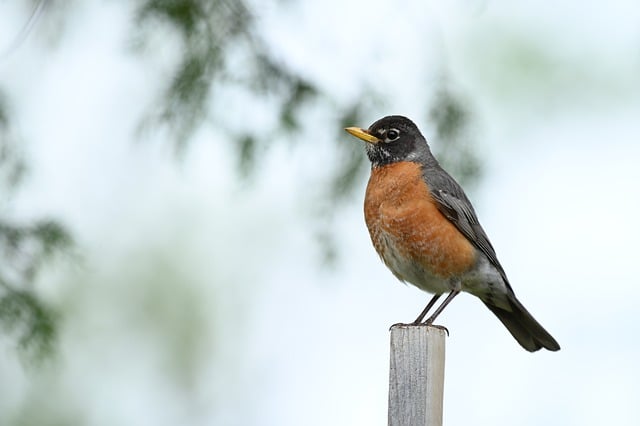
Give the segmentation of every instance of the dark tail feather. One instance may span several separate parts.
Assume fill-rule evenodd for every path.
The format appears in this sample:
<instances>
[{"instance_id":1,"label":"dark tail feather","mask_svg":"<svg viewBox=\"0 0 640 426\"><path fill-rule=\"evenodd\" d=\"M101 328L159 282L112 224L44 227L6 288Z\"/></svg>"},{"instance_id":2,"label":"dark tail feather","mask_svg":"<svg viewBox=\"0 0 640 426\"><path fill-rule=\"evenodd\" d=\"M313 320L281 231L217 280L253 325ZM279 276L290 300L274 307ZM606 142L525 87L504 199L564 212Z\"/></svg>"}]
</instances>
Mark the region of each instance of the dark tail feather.
<instances>
[{"instance_id":1,"label":"dark tail feather","mask_svg":"<svg viewBox=\"0 0 640 426\"><path fill-rule=\"evenodd\" d=\"M551 351L556 351L560 349L559 345L556 341L533 317L516 298L515 295L510 295L509 300L511 307L511 312L499 307L484 302L487 307L494 313L505 326L522 347L531 352L544 348Z\"/></svg>"}]
</instances>

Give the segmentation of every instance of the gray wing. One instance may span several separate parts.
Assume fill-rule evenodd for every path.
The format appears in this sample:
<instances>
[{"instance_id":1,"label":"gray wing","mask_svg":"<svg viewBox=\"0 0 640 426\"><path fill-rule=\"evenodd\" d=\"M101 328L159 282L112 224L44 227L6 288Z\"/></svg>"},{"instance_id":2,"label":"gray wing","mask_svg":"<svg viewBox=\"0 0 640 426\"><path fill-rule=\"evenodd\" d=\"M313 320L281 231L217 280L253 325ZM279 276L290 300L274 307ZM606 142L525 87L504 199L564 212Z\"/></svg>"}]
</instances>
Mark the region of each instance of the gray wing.
<instances>
[{"instance_id":1,"label":"gray wing","mask_svg":"<svg viewBox=\"0 0 640 426\"><path fill-rule=\"evenodd\" d=\"M424 170L425 179L429 182L431 194L435 201L440 212L473 244L483 253L485 254L491 263L500 273L508 287L509 286L505 271L500 264L497 258L495 251L486 234L479 222L473 206L460 186L448 173L438 166L432 167Z\"/></svg>"},{"instance_id":2,"label":"gray wing","mask_svg":"<svg viewBox=\"0 0 640 426\"><path fill-rule=\"evenodd\" d=\"M437 204L439 211L471 242L486 255L492 265L496 267L503 279L508 292L508 309L495 305L490 298L481 298L485 304L500 320L519 343L528 351L536 351L543 347L555 352L561 348L557 342L535 319L517 299L497 258L494 250L479 222L473 207L462 189L456 181L436 164L436 167L425 168L423 174L429 183L431 194Z\"/></svg>"}]
</instances>

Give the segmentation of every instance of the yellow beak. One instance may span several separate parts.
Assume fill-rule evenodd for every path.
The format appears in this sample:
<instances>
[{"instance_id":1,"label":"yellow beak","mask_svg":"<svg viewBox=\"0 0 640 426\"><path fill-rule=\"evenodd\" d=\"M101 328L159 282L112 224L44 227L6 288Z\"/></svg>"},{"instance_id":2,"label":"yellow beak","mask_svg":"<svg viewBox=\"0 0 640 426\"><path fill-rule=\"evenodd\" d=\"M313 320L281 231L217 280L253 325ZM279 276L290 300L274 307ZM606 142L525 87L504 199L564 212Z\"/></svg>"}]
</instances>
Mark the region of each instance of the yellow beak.
<instances>
[{"instance_id":1,"label":"yellow beak","mask_svg":"<svg viewBox=\"0 0 640 426\"><path fill-rule=\"evenodd\" d=\"M375 136L367 132L369 131L356 127L348 127L344 129L352 135L364 141L369 143L376 144L380 142L381 140Z\"/></svg>"}]
</instances>

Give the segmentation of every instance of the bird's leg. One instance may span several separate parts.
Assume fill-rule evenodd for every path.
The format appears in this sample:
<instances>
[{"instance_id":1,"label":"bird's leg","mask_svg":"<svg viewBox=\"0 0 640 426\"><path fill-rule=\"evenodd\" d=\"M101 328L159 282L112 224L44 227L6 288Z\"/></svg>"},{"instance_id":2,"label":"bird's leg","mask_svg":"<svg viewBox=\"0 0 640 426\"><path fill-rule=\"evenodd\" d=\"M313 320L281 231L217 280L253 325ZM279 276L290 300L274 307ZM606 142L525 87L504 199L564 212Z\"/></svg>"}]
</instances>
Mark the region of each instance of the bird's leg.
<instances>
[{"instance_id":1,"label":"bird's leg","mask_svg":"<svg viewBox=\"0 0 640 426\"><path fill-rule=\"evenodd\" d=\"M430 300L426 306L420 314L412 324L415 325L419 325L428 312L433 306L436 302L441 296L441 294L435 294Z\"/></svg>"},{"instance_id":2,"label":"bird's leg","mask_svg":"<svg viewBox=\"0 0 640 426\"><path fill-rule=\"evenodd\" d=\"M452 290L444 301L434 312L427 320L422 323L424 325L431 325L436 318L443 310L461 291L462 290Z\"/></svg>"},{"instance_id":3,"label":"bird's leg","mask_svg":"<svg viewBox=\"0 0 640 426\"><path fill-rule=\"evenodd\" d=\"M391 328L398 326L419 326L422 320L440 297L441 295L442 294L437 294L432 297L432 298L428 303L416 320L414 322L406 324L404 323L397 323L391 326Z\"/></svg>"}]
</instances>

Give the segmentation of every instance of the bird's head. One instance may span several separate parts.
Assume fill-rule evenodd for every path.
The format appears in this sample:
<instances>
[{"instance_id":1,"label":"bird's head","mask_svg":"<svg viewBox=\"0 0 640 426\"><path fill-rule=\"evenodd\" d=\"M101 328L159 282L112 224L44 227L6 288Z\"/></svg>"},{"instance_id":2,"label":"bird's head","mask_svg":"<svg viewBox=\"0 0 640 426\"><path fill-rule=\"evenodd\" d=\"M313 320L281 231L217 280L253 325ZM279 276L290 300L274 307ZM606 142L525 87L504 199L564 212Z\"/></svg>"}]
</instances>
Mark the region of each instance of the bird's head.
<instances>
[{"instance_id":1,"label":"bird's head","mask_svg":"<svg viewBox=\"0 0 640 426\"><path fill-rule=\"evenodd\" d=\"M373 167L376 167L396 162L410 161L424 164L433 159L426 140L417 127L411 120L403 116L391 115L374 122L367 130L356 127L349 127L345 129L350 134L366 142L366 151Z\"/></svg>"}]
</instances>

